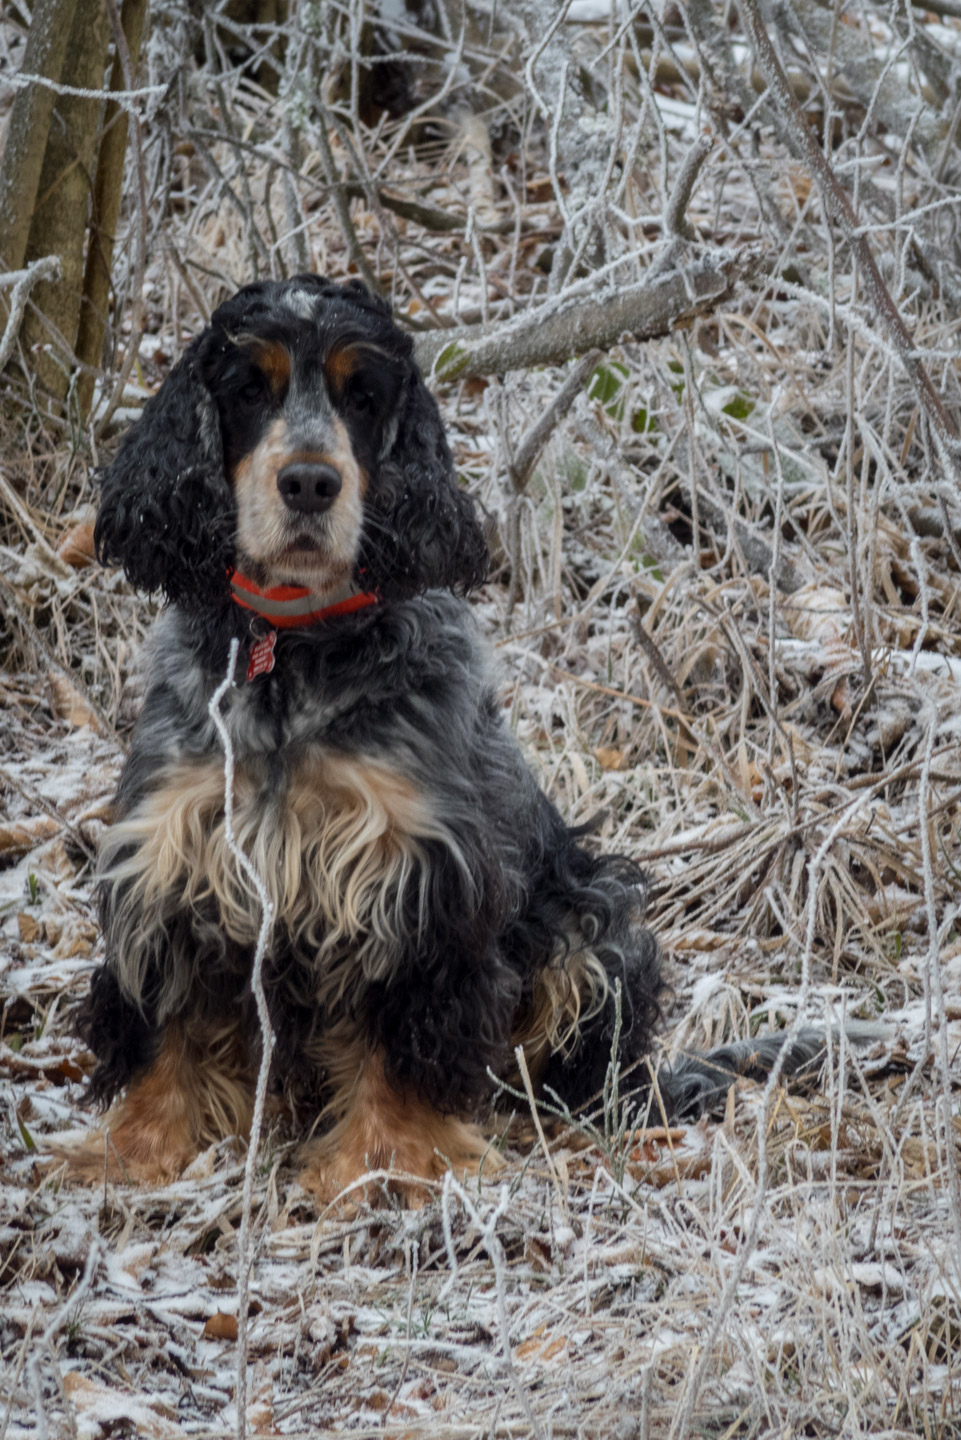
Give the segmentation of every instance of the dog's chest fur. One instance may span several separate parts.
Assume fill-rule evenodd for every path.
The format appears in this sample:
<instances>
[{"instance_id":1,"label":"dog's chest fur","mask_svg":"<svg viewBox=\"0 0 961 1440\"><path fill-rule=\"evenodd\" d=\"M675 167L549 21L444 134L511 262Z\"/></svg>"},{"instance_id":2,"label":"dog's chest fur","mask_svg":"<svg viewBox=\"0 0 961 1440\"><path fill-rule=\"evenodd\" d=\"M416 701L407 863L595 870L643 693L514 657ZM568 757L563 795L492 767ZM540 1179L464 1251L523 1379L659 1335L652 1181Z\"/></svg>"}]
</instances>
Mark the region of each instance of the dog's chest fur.
<instances>
[{"instance_id":1,"label":"dog's chest fur","mask_svg":"<svg viewBox=\"0 0 961 1440\"><path fill-rule=\"evenodd\" d=\"M376 678L342 687L324 680L323 667L299 666L245 683L228 693L223 709L235 761L232 791L232 835L263 881L284 946L311 962L319 1001L339 1001L351 987L386 978L396 960L396 941L429 924L429 850L441 849L466 894L472 889L469 866L449 822L450 804L414 775L429 773L430 729L427 718L438 704L406 691L405 745L375 743L378 702ZM184 665L183 649L176 646L177 668L168 667L168 637L161 633L155 646L155 666L166 679L146 705L128 767L132 793L104 848L101 871L122 896L119 923L127 938L117 961L122 987L135 1000L142 994L150 942L174 917L189 914L212 921L246 953L255 944L262 921L262 897L243 871L230 847L226 809L224 756L207 709L213 680L200 663ZM192 725L171 724L173 710L191 715ZM399 718L395 704L387 707L396 732Z\"/></svg>"}]
</instances>

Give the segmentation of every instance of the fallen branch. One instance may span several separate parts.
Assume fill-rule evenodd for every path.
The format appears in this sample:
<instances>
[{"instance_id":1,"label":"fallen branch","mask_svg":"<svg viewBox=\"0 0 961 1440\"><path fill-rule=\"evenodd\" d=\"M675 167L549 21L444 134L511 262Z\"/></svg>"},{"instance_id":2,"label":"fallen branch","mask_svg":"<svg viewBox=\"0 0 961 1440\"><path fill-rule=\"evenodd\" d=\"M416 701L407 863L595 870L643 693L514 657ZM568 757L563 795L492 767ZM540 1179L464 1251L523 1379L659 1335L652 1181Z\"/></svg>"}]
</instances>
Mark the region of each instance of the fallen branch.
<instances>
[{"instance_id":1,"label":"fallen branch","mask_svg":"<svg viewBox=\"0 0 961 1440\"><path fill-rule=\"evenodd\" d=\"M750 279L759 267L762 254L760 247L750 246L737 251L711 250L690 264L646 282L553 300L503 324L468 326L460 331L418 335L414 350L420 369L439 381L452 381L562 363L591 349L606 350L623 339L641 341L658 338L714 310L732 297L737 285Z\"/></svg>"}]
</instances>

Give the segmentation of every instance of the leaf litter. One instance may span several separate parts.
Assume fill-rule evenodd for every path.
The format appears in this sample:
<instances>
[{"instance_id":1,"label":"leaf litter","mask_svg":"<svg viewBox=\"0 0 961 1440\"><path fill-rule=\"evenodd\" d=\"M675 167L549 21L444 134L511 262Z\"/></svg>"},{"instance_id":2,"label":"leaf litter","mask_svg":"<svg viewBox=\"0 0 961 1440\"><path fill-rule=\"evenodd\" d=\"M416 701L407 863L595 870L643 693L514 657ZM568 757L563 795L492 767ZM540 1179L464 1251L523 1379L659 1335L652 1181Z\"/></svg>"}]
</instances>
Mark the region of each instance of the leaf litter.
<instances>
[{"instance_id":1,"label":"leaf litter","mask_svg":"<svg viewBox=\"0 0 961 1440\"><path fill-rule=\"evenodd\" d=\"M542 783L573 823L593 822L598 843L643 859L651 880L649 916L666 952L665 1055L792 1023L799 1008L833 1038L817 1084L771 1097L745 1082L720 1116L688 1127L623 1129L612 1115L534 1120L524 1099L504 1093L488 1128L505 1163L467 1187L448 1182L425 1207L320 1214L298 1188L294 1138L273 1113L257 1157L248 1330L248 1434L663 1436L685 1427L712 1434L959 1434L961 953L957 900L960 785L959 499L940 480L911 388L816 212L810 180L764 128L733 133L703 171L687 215L716 247L763 241L792 262L715 315L648 346L624 341L611 368L555 429L522 496L506 482L508 457L564 381L555 367L440 389L462 477L495 517L493 577L473 603L501 659L506 711ZM25 410L4 443L0 713L0 1435L233 1435L243 1154L228 1143L210 1149L172 1186L73 1188L43 1166L44 1141L95 1121L81 1100L91 1062L69 1027L98 956L92 865L142 687L141 643L155 606L90 564L90 459L44 416ZM242 191L237 147L207 135L213 80L199 69L190 112L174 116L186 138L154 213L165 239L146 267L149 333L131 415L221 293L249 277L250 232L286 235L267 94L237 72L215 97L250 136ZM568 189L547 144L527 129L527 151L499 151L508 180L536 198L518 232L433 234L355 201L355 227L407 314L507 315L534 302L544 281L537 262L589 192ZM852 63L834 163L858 172L887 275L951 401L957 272L944 239L951 211L929 211L939 122L931 106L900 172L882 163L897 102L890 70L879 97L891 113L866 115ZM712 100L695 75L702 49L674 38L680 69L667 79L657 47L636 52L605 12L578 19L578 39L636 124L635 190L617 193L607 241L625 280L646 274L661 245L651 227L616 226L661 204ZM405 148L388 129L361 135L392 181L454 214L477 180L478 152L457 156L429 134ZM294 181L318 268L344 274L347 243L307 161ZM925 42L956 67L957 21L926 17ZM835 1028L848 1021L883 1021L885 1039L855 1050ZM162 68L178 45L175 17L156 29L148 65ZM878 11L861 23L882 55L892 35ZM584 143L615 144L606 119Z\"/></svg>"}]
</instances>

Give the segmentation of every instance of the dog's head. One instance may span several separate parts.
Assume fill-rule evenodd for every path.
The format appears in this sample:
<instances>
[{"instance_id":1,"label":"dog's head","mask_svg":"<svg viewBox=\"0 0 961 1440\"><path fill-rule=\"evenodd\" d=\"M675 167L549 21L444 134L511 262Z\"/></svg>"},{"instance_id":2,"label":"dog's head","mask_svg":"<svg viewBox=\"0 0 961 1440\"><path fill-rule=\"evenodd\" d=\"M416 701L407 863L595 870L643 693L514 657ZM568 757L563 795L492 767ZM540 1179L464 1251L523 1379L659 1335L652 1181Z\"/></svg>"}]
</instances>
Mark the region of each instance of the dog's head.
<instances>
[{"instance_id":1,"label":"dog's head","mask_svg":"<svg viewBox=\"0 0 961 1440\"><path fill-rule=\"evenodd\" d=\"M284 282L255 282L218 308L208 329L192 343L121 445L104 475L95 538L101 563L121 563L132 584L187 604L208 605L229 593L229 573L239 568L261 585L296 584L323 595L354 579L388 599L404 598L435 586L467 591L487 574L487 548L474 504L459 488L438 410L413 361L411 339L393 324L388 306L357 281L338 284L306 274Z\"/></svg>"}]
</instances>

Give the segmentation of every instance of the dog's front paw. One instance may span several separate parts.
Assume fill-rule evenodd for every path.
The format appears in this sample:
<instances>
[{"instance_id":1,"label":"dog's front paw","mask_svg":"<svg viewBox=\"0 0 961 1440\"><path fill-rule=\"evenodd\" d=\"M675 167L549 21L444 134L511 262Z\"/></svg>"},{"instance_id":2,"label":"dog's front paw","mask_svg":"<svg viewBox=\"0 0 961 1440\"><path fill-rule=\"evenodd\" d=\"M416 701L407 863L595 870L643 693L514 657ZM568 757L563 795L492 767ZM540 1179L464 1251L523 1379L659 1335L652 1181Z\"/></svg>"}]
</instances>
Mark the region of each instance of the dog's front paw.
<instances>
[{"instance_id":1,"label":"dog's front paw","mask_svg":"<svg viewBox=\"0 0 961 1440\"><path fill-rule=\"evenodd\" d=\"M492 1157L490 1144L478 1126L455 1117L440 1114L419 1098L394 1092L381 1078L368 1075L354 1090L346 1113L327 1134L307 1146L300 1183L323 1205L355 1206L362 1201L381 1204L386 1196L396 1195L411 1209L429 1202L448 1168L460 1176L475 1175L485 1155L492 1167L501 1161Z\"/></svg>"},{"instance_id":2,"label":"dog's front paw","mask_svg":"<svg viewBox=\"0 0 961 1440\"><path fill-rule=\"evenodd\" d=\"M109 1115L106 1124L94 1130L67 1133L48 1145L44 1156L45 1168L50 1171L64 1165L66 1180L93 1186L109 1180L113 1183L164 1184L178 1177L195 1157L196 1147L180 1133L165 1131L156 1126L135 1125L123 1120L111 1127Z\"/></svg>"}]
</instances>

